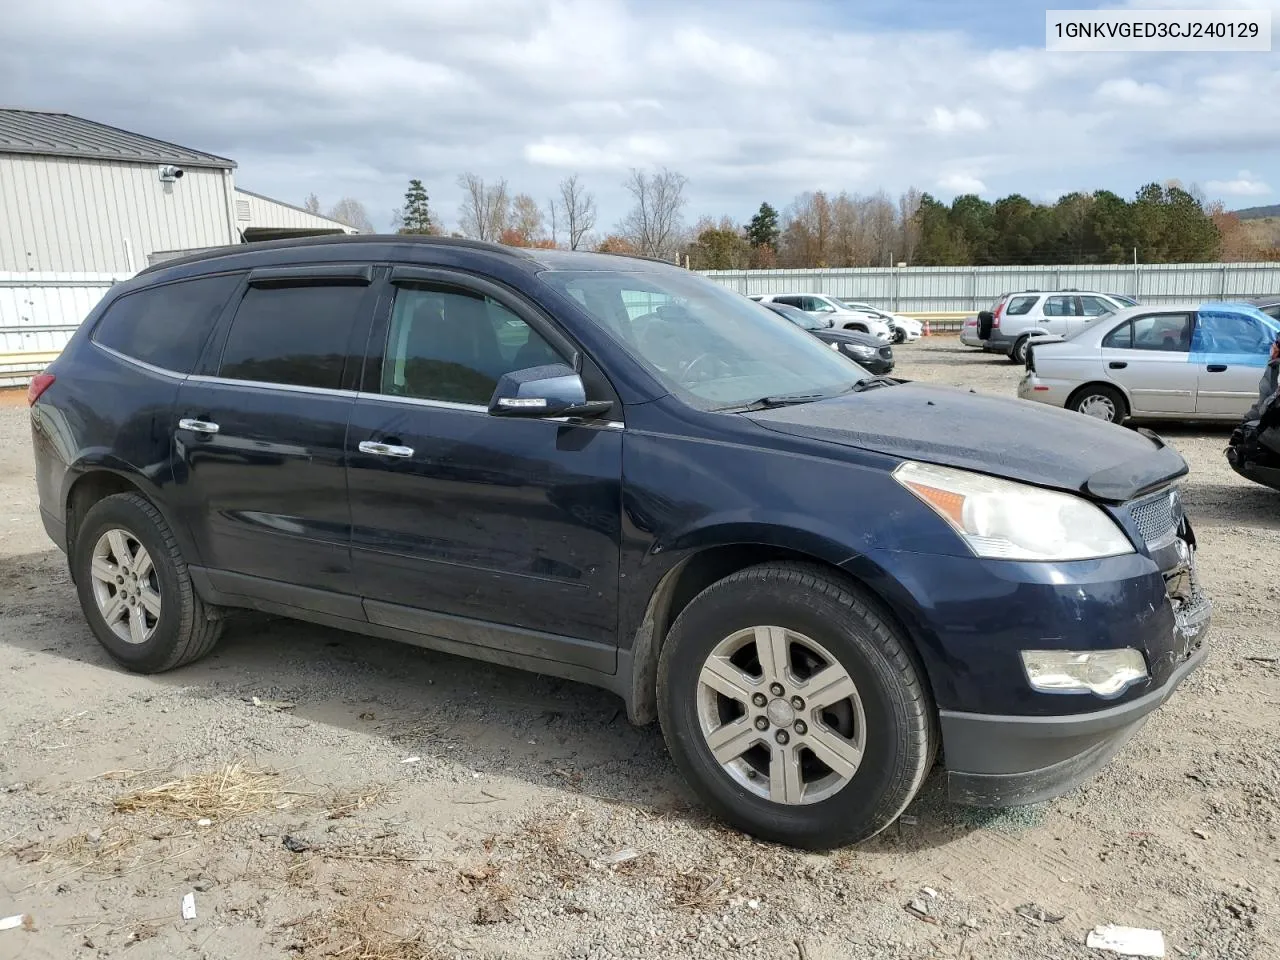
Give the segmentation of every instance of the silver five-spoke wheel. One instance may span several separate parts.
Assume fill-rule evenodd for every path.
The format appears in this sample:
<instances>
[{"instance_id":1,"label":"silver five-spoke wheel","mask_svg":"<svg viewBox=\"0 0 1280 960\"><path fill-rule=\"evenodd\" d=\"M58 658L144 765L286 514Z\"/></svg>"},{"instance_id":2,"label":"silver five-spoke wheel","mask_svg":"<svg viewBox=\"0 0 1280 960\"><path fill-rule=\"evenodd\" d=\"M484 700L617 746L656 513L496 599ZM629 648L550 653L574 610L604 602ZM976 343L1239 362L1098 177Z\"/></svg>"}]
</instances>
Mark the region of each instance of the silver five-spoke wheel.
<instances>
[{"instance_id":1,"label":"silver five-spoke wheel","mask_svg":"<svg viewBox=\"0 0 1280 960\"><path fill-rule=\"evenodd\" d=\"M152 637L158 625L161 611L161 595L156 571L149 553L137 538L123 528L112 528L101 534L93 549L91 571L93 595L103 619L115 635L127 643L142 644Z\"/></svg>"},{"instance_id":2,"label":"silver five-spoke wheel","mask_svg":"<svg viewBox=\"0 0 1280 960\"><path fill-rule=\"evenodd\" d=\"M866 746L866 721L862 702L851 676L823 646L807 636L779 626L756 626L730 634L712 650L699 675L697 713L701 731L716 761L736 782L759 796L787 805L815 803L834 795L850 781L861 764Z\"/></svg>"}]
</instances>

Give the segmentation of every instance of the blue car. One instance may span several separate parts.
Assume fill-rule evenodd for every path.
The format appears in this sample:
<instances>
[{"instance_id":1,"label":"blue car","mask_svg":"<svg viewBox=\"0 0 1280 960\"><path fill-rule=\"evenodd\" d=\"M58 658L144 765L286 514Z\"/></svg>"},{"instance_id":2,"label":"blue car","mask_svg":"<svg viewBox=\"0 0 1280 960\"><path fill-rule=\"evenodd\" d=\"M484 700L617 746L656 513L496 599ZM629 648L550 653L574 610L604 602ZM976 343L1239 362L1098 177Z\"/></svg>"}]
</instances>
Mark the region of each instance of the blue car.
<instances>
[{"instance_id":1,"label":"blue car","mask_svg":"<svg viewBox=\"0 0 1280 960\"><path fill-rule=\"evenodd\" d=\"M636 258L536 250L441 238L363 236L275 242L212 250L152 267L112 289L29 392L41 515L50 538L65 551L88 625L116 662L142 674L173 669L212 651L231 608L249 608L598 685L619 695L636 725L658 720L675 764L710 811L754 836L823 849L869 838L899 817L940 759L950 798L969 805L1027 804L1060 794L1099 769L1203 660L1210 605L1196 584L1194 535L1178 495L1186 462L1156 437L1031 404L872 375L768 309L678 267Z\"/></svg>"}]
</instances>

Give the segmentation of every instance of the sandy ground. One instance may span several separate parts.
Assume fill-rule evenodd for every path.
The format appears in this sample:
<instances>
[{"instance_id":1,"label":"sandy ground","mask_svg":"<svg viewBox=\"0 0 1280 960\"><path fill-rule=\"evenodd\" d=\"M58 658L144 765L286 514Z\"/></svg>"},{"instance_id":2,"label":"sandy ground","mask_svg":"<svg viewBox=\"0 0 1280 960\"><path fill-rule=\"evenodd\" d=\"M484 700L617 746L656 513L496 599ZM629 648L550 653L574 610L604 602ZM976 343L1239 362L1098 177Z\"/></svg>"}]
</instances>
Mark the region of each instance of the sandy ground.
<instances>
[{"instance_id":1,"label":"sandy ground","mask_svg":"<svg viewBox=\"0 0 1280 960\"><path fill-rule=\"evenodd\" d=\"M1280 673L1277 625L1280 496L1234 477L1222 456L1226 429L1162 427L1192 465L1186 498L1201 541L1201 573L1217 605L1211 659L1097 779L1058 802L1002 813L977 813L941 803L937 776L899 824L869 844L823 856L758 844L712 823L692 802L665 755L658 729L632 729L612 697L589 688L288 621L241 616L209 659L159 678L128 675L109 662L83 622L64 564L37 520L25 404L0 396L0 917L26 913L29 929L0 930L0 958L382 958L487 957L1030 958L1106 957L1082 944L1095 924L1114 923L1163 929L1171 957L1280 958L1276 892L1280 873ZM967 350L948 337L898 348L901 375L1011 395L1020 371L1010 363ZM196 919L181 916L187 893L194 893Z\"/></svg>"}]
</instances>

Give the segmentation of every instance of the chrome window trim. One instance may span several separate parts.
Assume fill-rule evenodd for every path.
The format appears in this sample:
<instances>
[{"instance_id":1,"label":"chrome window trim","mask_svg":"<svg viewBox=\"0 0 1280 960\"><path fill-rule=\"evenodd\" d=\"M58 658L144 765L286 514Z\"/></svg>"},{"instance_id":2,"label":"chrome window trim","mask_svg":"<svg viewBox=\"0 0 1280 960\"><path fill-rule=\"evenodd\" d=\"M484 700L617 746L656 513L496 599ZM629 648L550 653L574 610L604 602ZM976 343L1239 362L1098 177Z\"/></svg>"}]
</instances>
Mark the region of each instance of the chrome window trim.
<instances>
[{"instance_id":1,"label":"chrome window trim","mask_svg":"<svg viewBox=\"0 0 1280 960\"><path fill-rule=\"evenodd\" d=\"M181 381L189 379L190 375L158 366L133 357L100 343L91 337L89 342L97 349L113 357L147 371L167 378Z\"/></svg>"},{"instance_id":2,"label":"chrome window trim","mask_svg":"<svg viewBox=\"0 0 1280 960\"><path fill-rule=\"evenodd\" d=\"M484 405L461 403L424 398L412 397L369 392L360 392L356 394L356 400L371 400L382 403L403 404L468 413L477 413L490 416L488 407ZM625 424L616 421L596 420L590 421L567 417L542 417L526 419L544 422L571 423L581 426L594 426L618 430L625 429ZM502 418L517 420L526 418Z\"/></svg>"},{"instance_id":3,"label":"chrome window trim","mask_svg":"<svg viewBox=\"0 0 1280 960\"><path fill-rule=\"evenodd\" d=\"M323 388L304 385L285 384L266 381L245 380L208 375L191 375L187 379L194 382L207 384L262 388L271 390L318 395L329 395L351 397L356 396L356 391L339 388Z\"/></svg>"}]
</instances>

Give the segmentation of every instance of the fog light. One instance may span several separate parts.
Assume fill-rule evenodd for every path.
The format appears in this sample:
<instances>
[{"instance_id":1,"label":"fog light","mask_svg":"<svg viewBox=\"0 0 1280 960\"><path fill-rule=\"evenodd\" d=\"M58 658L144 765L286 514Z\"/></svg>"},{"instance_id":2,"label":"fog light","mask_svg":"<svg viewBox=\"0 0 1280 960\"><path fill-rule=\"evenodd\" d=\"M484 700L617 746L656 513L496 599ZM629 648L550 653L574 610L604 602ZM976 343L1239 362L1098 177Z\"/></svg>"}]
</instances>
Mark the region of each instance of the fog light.
<instances>
[{"instance_id":1,"label":"fog light","mask_svg":"<svg viewBox=\"0 0 1280 960\"><path fill-rule=\"evenodd\" d=\"M1022 651L1021 655L1031 687L1039 692L1056 693L1081 693L1090 692L1103 697L1113 697L1124 691L1132 684L1149 676L1142 651L1131 648L1090 651L1034 650Z\"/></svg>"}]
</instances>

